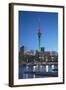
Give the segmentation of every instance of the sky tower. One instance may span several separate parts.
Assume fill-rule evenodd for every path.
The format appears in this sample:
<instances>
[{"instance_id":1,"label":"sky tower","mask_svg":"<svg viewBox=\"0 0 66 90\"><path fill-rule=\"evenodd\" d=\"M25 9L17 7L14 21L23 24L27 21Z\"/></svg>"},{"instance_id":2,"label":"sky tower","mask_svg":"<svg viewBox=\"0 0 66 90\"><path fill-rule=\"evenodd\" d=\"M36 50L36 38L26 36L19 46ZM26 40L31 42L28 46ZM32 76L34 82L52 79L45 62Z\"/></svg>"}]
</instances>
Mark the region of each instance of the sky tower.
<instances>
[{"instance_id":1,"label":"sky tower","mask_svg":"<svg viewBox=\"0 0 66 90\"><path fill-rule=\"evenodd\" d=\"M40 30L40 21L39 19L39 23L38 34L38 51L42 50L41 49L41 36L42 34Z\"/></svg>"}]
</instances>

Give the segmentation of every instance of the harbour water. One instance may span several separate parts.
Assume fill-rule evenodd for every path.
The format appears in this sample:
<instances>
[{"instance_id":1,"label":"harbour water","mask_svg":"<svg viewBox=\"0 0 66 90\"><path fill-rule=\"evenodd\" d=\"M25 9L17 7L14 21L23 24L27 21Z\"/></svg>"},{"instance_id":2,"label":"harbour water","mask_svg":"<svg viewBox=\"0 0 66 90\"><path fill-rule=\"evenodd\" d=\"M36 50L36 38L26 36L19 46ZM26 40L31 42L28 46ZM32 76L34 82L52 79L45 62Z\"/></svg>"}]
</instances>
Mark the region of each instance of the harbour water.
<instances>
[{"instance_id":1,"label":"harbour water","mask_svg":"<svg viewBox=\"0 0 66 90\"><path fill-rule=\"evenodd\" d=\"M38 78L51 77L58 77L58 65L54 65L50 64L51 65L39 64L22 64L20 65L19 66L19 79L23 79L32 78Z\"/></svg>"}]
</instances>

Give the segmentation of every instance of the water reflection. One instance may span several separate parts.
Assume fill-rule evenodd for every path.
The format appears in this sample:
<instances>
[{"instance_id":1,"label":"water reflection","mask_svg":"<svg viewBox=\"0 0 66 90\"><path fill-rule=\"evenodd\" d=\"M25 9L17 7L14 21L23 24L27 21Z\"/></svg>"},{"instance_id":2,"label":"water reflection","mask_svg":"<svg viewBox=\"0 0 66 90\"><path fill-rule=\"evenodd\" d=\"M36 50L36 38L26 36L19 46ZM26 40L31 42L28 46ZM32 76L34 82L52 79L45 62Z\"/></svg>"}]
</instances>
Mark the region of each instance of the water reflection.
<instances>
[{"instance_id":1,"label":"water reflection","mask_svg":"<svg viewBox=\"0 0 66 90\"><path fill-rule=\"evenodd\" d=\"M37 78L48 77L58 77L58 65L52 65L50 64L51 65L38 64L33 65L35 64L31 65L33 64L22 64L20 65L19 66L19 79L33 78Z\"/></svg>"}]
</instances>

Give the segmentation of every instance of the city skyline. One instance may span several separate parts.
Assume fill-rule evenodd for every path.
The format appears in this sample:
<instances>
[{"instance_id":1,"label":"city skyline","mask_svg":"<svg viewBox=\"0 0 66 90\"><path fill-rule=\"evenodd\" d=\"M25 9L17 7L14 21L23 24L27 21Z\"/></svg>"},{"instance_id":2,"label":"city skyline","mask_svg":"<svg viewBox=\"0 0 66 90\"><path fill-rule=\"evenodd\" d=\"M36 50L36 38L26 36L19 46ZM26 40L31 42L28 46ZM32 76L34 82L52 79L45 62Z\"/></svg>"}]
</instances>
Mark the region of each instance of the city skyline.
<instances>
[{"instance_id":1,"label":"city skyline","mask_svg":"<svg viewBox=\"0 0 66 90\"><path fill-rule=\"evenodd\" d=\"M38 36L39 22L39 18L40 20L40 30L42 34L41 39L41 47L44 47L46 51L58 51L58 13L46 12L38 12L24 11L19 11L19 47L24 46L28 48L30 50L38 50Z\"/></svg>"}]
</instances>

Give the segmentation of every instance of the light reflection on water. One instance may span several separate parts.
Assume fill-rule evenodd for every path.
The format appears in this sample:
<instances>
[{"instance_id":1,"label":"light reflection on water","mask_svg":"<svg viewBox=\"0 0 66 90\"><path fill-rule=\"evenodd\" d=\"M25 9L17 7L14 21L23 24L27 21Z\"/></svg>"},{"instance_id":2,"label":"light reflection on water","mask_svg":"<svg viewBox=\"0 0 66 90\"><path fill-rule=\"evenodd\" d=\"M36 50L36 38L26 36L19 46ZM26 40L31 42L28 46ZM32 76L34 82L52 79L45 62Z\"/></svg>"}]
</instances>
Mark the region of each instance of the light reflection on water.
<instances>
[{"instance_id":1,"label":"light reflection on water","mask_svg":"<svg viewBox=\"0 0 66 90\"><path fill-rule=\"evenodd\" d=\"M58 77L58 65L37 65L39 64L35 65L33 65L29 64L31 65L22 64L20 65L19 66L19 79L33 78L37 78L48 77Z\"/></svg>"}]
</instances>

